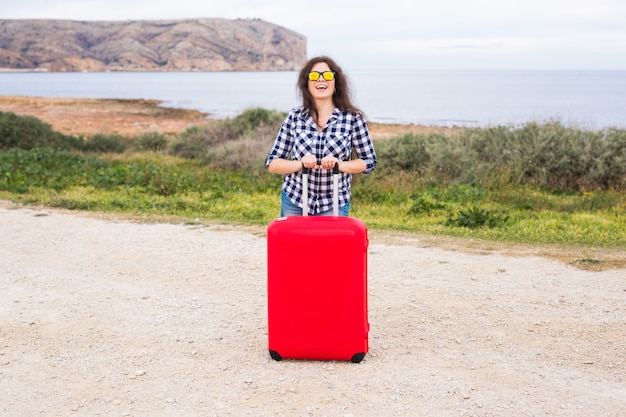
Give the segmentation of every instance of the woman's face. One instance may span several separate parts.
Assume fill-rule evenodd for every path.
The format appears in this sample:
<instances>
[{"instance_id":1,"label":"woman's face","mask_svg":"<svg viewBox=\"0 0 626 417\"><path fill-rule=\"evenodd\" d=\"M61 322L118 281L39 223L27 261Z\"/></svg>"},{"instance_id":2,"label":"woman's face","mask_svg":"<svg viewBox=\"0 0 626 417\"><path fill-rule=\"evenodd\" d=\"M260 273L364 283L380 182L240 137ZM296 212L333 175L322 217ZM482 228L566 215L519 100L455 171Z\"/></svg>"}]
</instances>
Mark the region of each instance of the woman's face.
<instances>
[{"instance_id":1,"label":"woman's face","mask_svg":"<svg viewBox=\"0 0 626 417\"><path fill-rule=\"evenodd\" d=\"M319 75L319 78L315 81L308 80L308 88L310 93L315 100L331 99L335 91L335 79L329 80L324 79L323 75ZM323 62L319 62L312 66L311 72L317 72L319 73L330 72L331 70L327 63Z\"/></svg>"}]
</instances>

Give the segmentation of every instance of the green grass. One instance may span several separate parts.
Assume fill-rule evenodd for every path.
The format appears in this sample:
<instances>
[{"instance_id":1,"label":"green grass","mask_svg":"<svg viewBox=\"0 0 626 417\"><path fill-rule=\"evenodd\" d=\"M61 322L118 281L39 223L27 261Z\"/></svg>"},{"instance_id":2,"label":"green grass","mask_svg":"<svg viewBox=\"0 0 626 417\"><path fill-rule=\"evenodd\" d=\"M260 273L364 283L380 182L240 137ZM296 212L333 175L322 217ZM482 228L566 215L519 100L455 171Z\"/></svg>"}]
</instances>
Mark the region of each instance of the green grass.
<instances>
[{"instance_id":1,"label":"green grass","mask_svg":"<svg viewBox=\"0 0 626 417\"><path fill-rule=\"evenodd\" d=\"M489 211L494 204L488 200L474 201L470 209L463 208L463 204L455 203L446 203L446 209L435 210L428 213L414 214L410 212L411 203L385 205L354 203L352 215L363 219L371 229L391 230L458 237L524 243L539 243L581 245L626 248L626 216L613 210L585 211L574 213L560 211L556 208L552 210L524 210L501 204L496 211ZM493 226L487 224L475 227L465 226L458 222L449 222L450 218L455 219L462 210L472 214L471 208L485 207L484 211L509 219ZM527 190L518 190L519 194Z\"/></svg>"},{"instance_id":2,"label":"green grass","mask_svg":"<svg viewBox=\"0 0 626 417\"><path fill-rule=\"evenodd\" d=\"M623 167L626 133L620 130L610 130L603 136L550 125L544 127L532 124L517 131L503 128L471 129L451 139L441 136L408 136L376 142L380 165L371 175L355 175L352 193L352 215L361 218L371 230L386 230L506 242L573 245L626 249L626 171ZM119 213L133 215L207 220L247 225L266 225L279 214L281 176L270 174L263 169L263 160L282 117L270 112L254 109L220 126L204 129L190 129L163 149L163 138L147 138L148 146L130 146L123 154L112 148L106 153L58 147L58 138L44 129L55 140L50 147L30 147L38 138L30 140L27 147L0 147L0 199L67 209ZM550 148L552 153L539 165L539 157L548 144L558 143L564 134L563 143L572 145ZM36 122L7 116L9 127L19 122L20 128ZM524 162L530 149L541 149L532 154L533 164ZM504 154L500 140L510 144ZM586 144L593 144L594 153L590 155ZM591 160L586 169L574 169ZM132 140L121 138L119 142L133 144ZM71 138L64 138L64 143L74 143Z\"/></svg>"},{"instance_id":3,"label":"green grass","mask_svg":"<svg viewBox=\"0 0 626 417\"><path fill-rule=\"evenodd\" d=\"M0 175L0 198L17 202L69 209L208 220L247 225L265 225L278 216L281 177L263 172L257 174L217 169L186 160L157 154L102 158L98 164L90 157L79 157L72 161L63 153L49 151L48 168L56 166L53 160L65 161L59 167L63 175L52 173L44 175L28 163L21 170L14 167ZM373 230L388 230L525 243L548 243L626 248L626 199L619 193L597 192L557 194L529 187L513 187L495 192L467 186L429 186L418 184L384 190L383 185L394 181L387 176L366 181L361 178L354 182L352 215L361 218ZM39 151L36 160L41 165L47 151ZM13 178L20 177L21 181L6 181L9 175ZM26 176L22 171L37 174Z\"/></svg>"}]
</instances>

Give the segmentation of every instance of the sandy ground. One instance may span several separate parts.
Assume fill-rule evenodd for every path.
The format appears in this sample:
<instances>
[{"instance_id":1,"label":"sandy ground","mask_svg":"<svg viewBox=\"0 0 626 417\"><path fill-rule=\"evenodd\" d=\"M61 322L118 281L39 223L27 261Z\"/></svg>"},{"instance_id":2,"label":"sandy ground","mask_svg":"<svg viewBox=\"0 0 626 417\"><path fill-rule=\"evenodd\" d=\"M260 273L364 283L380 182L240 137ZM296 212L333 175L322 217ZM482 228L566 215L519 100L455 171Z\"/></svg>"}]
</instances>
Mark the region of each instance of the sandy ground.
<instances>
[{"instance_id":1,"label":"sandy ground","mask_svg":"<svg viewBox=\"0 0 626 417\"><path fill-rule=\"evenodd\" d=\"M0 96L0 111L11 112L22 115L29 115L37 117L53 126L55 130L67 134L91 136L95 134L115 134L131 137L147 132L159 132L169 135L176 135L190 126L211 123L211 116L194 110L186 110L161 107L158 100L49 98L18 96ZM427 134L438 132L446 134L457 130L454 128L408 124L386 124L368 123L373 139L382 139L405 133L418 133Z\"/></svg>"},{"instance_id":2,"label":"sandy ground","mask_svg":"<svg viewBox=\"0 0 626 417\"><path fill-rule=\"evenodd\" d=\"M263 230L200 224L141 223L112 217L15 206L4 201L0 206L0 415L5 416L573 416L622 417L626 412L626 269L593 272L534 256L506 256L494 250L479 254L439 248L415 236L396 237L393 241L371 233L369 251L369 292L370 352L362 362L273 361L267 353L266 244Z\"/></svg>"},{"instance_id":3,"label":"sandy ground","mask_svg":"<svg viewBox=\"0 0 626 417\"><path fill-rule=\"evenodd\" d=\"M457 240L440 237L370 233L369 260L369 289L370 351L363 362L272 361L267 352L266 244L264 230L207 224L142 223L108 215L77 213L0 203L0 417L47 416L446 416L584 416L621 417L626 415L626 253L599 248L530 247ZM140 100L100 100L44 99L0 96L0 110L37 116L65 134L115 133L131 137L151 130L173 135L194 124L210 122L200 113L161 109L156 102ZM408 125L370 125L374 138L409 132L428 133L442 128Z\"/></svg>"},{"instance_id":4,"label":"sandy ground","mask_svg":"<svg viewBox=\"0 0 626 417\"><path fill-rule=\"evenodd\" d=\"M174 135L181 132L190 126L207 123L207 115L193 110L185 110L161 107L158 100L126 99L50 98L19 96L0 96L0 111L11 112L21 115L27 115L34 116L49 124L56 130L65 134L91 136L97 134L114 134L131 137L148 132L158 132L168 135Z\"/></svg>"}]
</instances>

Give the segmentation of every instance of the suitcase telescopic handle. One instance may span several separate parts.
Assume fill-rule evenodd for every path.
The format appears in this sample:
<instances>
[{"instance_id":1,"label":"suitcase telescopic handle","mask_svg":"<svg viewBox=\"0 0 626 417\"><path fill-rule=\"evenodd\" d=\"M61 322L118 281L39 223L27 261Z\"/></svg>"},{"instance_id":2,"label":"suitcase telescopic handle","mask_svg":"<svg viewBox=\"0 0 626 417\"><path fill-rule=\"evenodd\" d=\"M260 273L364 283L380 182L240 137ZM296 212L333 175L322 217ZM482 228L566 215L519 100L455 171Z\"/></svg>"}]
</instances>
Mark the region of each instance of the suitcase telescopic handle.
<instances>
[{"instance_id":1,"label":"suitcase telescopic handle","mask_svg":"<svg viewBox=\"0 0 626 417\"><path fill-rule=\"evenodd\" d=\"M303 196L303 216L308 216L308 177L310 170L311 169L303 166L305 165L302 165L302 184L303 192L302 190Z\"/></svg>"},{"instance_id":2,"label":"suitcase telescopic handle","mask_svg":"<svg viewBox=\"0 0 626 417\"><path fill-rule=\"evenodd\" d=\"M338 216L338 212L339 196L338 197L339 170L338 163L335 164L332 170L333 172L333 214L335 217ZM310 172L310 168L307 168L302 165L302 176L303 198L303 216L308 216L308 176ZM318 161L318 165L322 165L320 161Z\"/></svg>"}]
</instances>

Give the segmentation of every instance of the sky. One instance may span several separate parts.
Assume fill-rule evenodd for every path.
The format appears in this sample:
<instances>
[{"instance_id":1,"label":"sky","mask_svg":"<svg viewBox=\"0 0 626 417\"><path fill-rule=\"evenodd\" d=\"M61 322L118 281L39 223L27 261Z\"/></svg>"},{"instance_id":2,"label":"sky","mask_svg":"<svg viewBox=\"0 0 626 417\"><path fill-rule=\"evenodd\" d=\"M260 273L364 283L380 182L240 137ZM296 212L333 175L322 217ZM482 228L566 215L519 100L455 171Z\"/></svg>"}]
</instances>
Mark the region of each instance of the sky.
<instances>
[{"instance_id":1,"label":"sky","mask_svg":"<svg viewBox=\"0 0 626 417\"><path fill-rule=\"evenodd\" d=\"M135 20L206 18L257 18L288 28L307 37L307 56L329 55L346 70L355 69L593 69L626 70L626 0L344 0L303 2L292 0L219 0L0 0L0 19Z\"/></svg>"}]
</instances>

